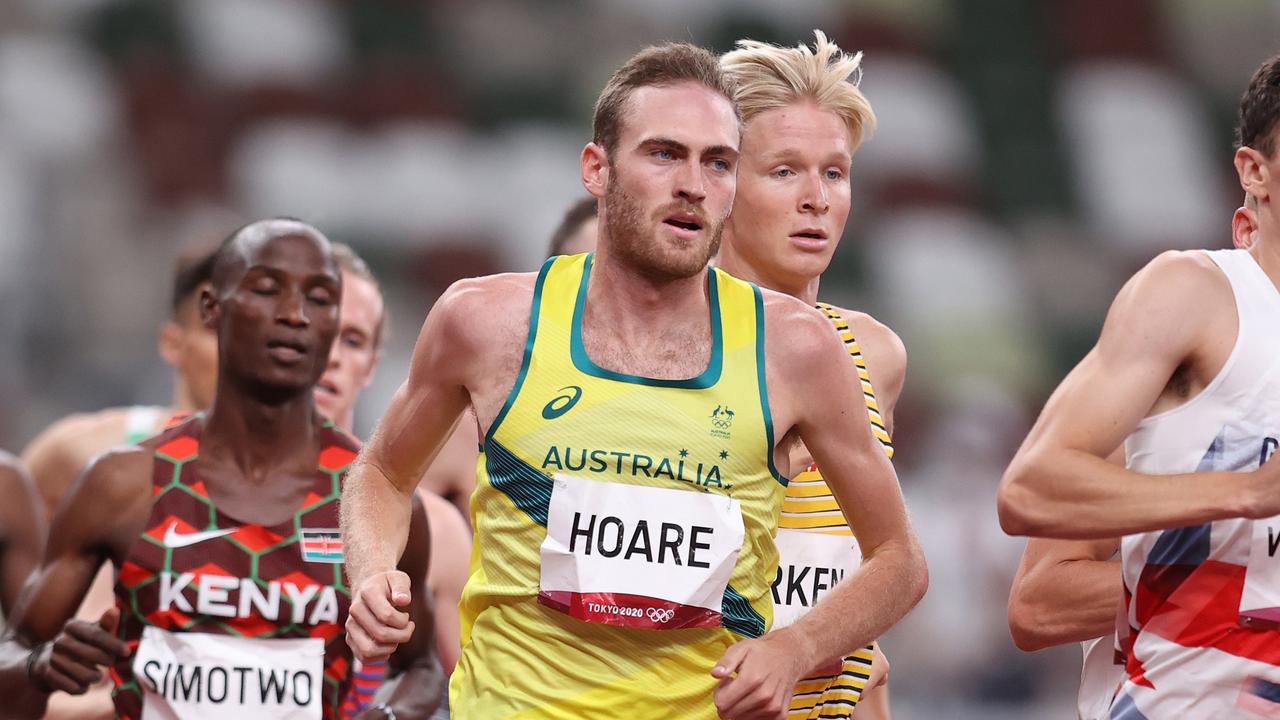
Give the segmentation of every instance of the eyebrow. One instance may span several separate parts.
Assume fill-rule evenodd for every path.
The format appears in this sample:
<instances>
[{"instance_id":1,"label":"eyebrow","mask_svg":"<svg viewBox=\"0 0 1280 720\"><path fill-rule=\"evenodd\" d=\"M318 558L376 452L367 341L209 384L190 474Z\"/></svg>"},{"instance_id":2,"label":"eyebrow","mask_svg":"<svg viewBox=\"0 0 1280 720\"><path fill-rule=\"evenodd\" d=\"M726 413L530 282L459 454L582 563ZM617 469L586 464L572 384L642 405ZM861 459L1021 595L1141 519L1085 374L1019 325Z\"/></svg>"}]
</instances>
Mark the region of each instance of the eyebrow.
<instances>
[{"instance_id":1,"label":"eyebrow","mask_svg":"<svg viewBox=\"0 0 1280 720\"><path fill-rule=\"evenodd\" d=\"M764 164L769 165L794 159L800 154L800 151L794 148L788 148L770 153L764 153L760 157ZM846 166L852 163L852 154L840 152L835 152L823 157L819 164L827 164L833 162L837 164Z\"/></svg>"},{"instance_id":2,"label":"eyebrow","mask_svg":"<svg viewBox=\"0 0 1280 720\"><path fill-rule=\"evenodd\" d=\"M691 149L685 143L669 138L659 136L642 140L637 146L641 148L664 148L674 150L686 155L691 154ZM719 156L735 158L740 154L736 148L726 145L715 145L706 148L702 151L702 155L713 156Z\"/></svg>"}]
</instances>

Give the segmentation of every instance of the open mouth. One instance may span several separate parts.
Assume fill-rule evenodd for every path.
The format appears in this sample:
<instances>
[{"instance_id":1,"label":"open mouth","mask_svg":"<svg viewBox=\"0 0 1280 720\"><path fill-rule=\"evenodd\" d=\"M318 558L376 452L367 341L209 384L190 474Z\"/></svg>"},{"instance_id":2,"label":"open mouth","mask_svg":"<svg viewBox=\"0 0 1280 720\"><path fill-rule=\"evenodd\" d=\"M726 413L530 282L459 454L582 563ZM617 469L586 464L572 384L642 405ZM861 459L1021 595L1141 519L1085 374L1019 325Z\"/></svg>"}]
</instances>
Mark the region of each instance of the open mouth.
<instances>
[{"instance_id":1,"label":"open mouth","mask_svg":"<svg viewBox=\"0 0 1280 720\"><path fill-rule=\"evenodd\" d=\"M696 215L690 214L680 214L665 218L663 222L668 225L687 232L696 232L703 228Z\"/></svg>"},{"instance_id":2,"label":"open mouth","mask_svg":"<svg viewBox=\"0 0 1280 720\"><path fill-rule=\"evenodd\" d=\"M337 397L338 393L337 387L332 384L322 380L315 385L317 390Z\"/></svg>"}]
</instances>

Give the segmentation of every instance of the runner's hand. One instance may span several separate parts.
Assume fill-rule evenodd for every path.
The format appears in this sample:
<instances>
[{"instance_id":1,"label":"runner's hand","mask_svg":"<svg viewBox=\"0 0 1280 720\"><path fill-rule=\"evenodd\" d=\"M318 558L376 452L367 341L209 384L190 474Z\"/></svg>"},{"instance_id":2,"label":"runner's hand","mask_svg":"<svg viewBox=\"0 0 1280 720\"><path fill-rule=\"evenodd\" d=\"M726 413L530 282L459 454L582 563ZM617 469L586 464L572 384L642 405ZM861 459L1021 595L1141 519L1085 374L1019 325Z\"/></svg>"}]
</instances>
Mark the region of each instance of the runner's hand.
<instances>
[{"instance_id":1,"label":"runner's hand","mask_svg":"<svg viewBox=\"0 0 1280 720\"><path fill-rule=\"evenodd\" d=\"M118 607L108 608L96 623L74 619L68 621L58 635L40 650L32 668L32 674L48 688L64 691L73 695L82 694L104 677L98 666L112 666L118 659L129 655L128 646L116 637L120 614Z\"/></svg>"},{"instance_id":2,"label":"runner's hand","mask_svg":"<svg viewBox=\"0 0 1280 720\"><path fill-rule=\"evenodd\" d=\"M411 601L411 582L408 575L399 571L386 571L367 577L356 591L346 623L347 641L357 658L364 662L378 662L386 660L395 650L398 645L408 641L413 635L415 625L407 611Z\"/></svg>"},{"instance_id":3,"label":"runner's hand","mask_svg":"<svg viewBox=\"0 0 1280 720\"><path fill-rule=\"evenodd\" d=\"M769 633L757 639L743 640L729 647L711 671L712 676L720 679L714 694L715 704L721 718L736 720L785 720L794 687L812 663L806 661L796 640L784 630Z\"/></svg>"}]
</instances>

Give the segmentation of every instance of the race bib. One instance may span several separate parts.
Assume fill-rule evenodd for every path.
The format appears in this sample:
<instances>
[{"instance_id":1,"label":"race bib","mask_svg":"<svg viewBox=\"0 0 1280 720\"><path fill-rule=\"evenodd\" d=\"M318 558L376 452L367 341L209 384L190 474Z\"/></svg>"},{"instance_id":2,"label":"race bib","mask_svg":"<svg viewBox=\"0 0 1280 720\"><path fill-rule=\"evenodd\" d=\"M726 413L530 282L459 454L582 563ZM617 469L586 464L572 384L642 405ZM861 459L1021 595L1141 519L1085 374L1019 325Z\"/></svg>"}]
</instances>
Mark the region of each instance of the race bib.
<instances>
[{"instance_id":1,"label":"race bib","mask_svg":"<svg viewBox=\"0 0 1280 720\"><path fill-rule=\"evenodd\" d=\"M720 626L723 597L745 536L739 501L711 493L627 485L556 474L549 508L547 534L540 550L541 562L540 602L580 620L638 628L665 629Z\"/></svg>"},{"instance_id":2,"label":"race bib","mask_svg":"<svg viewBox=\"0 0 1280 720\"><path fill-rule=\"evenodd\" d=\"M783 528L777 530L776 543L779 553L779 568L772 586L774 609L773 629L779 629L792 624L809 611L825 592L831 589L848 573L856 570L861 561L861 554L854 537Z\"/></svg>"},{"instance_id":3,"label":"race bib","mask_svg":"<svg viewBox=\"0 0 1280 720\"><path fill-rule=\"evenodd\" d=\"M149 625L144 630L133 660L134 675L144 693L142 720L214 720L233 717L239 720L319 720L322 716L324 641L319 638L280 639L258 639L202 633L174 633Z\"/></svg>"},{"instance_id":4,"label":"race bib","mask_svg":"<svg viewBox=\"0 0 1280 720\"><path fill-rule=\"evenodd\" d=\"M1251 546L1239 611L1239 623L1252 627L1280 627L1280 516L1253 520Z\"/></svg>"}]
</instances>

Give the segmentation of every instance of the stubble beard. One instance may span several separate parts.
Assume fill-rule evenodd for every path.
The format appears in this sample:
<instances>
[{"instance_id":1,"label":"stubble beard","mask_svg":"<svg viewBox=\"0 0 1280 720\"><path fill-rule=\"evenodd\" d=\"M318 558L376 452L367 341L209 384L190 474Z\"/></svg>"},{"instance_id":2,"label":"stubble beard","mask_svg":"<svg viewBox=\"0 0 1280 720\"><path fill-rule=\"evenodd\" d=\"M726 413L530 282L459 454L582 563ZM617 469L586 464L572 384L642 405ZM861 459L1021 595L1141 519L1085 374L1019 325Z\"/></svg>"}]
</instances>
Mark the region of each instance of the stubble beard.
<instances>
[{"instance_id":1,"label":"stubble beard","mask_svg":"<svg viewBox=\"0 0 1280 720\"><path fill-rule=\"evenodd\" d=\"M628 267L657 282L666 282L685 279L704 271L709 261L718 253L726 217L713 224L709 218L704 228L707 240L704 247L684 250L668 247L657 235L657 227L646 236L646 219L638 201L620 186L615 165L608 181L605 200L607 229L611 253ZM691 205L676 210L687 209L697 212Z\"/></svg>"}]
</instances>

